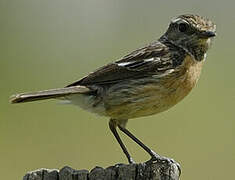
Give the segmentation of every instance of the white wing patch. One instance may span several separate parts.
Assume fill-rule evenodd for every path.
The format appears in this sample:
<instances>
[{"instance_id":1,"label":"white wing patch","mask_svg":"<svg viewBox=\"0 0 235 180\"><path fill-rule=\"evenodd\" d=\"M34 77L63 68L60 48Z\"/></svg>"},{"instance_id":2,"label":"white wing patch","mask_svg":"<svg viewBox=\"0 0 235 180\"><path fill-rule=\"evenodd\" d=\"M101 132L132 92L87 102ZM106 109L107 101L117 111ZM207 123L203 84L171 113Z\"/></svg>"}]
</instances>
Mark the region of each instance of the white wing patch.
<instances>
[{"instance_id":1,"label":"white wing patch","mask_svg":"<svg viewBox=\"0 0 235 180\"><path fill-rule=\"evenodd\" d=\"M120 63L117 63L118 66L123 66L124 67L128 65L134 63L132 62L124 62ZM134 62L136 62L135 60Z\"/></svg>"},{"instance_id":2,"label":"white wing patch","mask_svg":"<svg viewBox=\"0 0 235 180\"><path fill-rule=\"evenodd\" d=\"M204 55L204 59L203 60L205 61L207 56L206 52Z\"/></svg>"},{"instance_id":3,"label":"white wing patch","mask_svg":"<svg viewBox=\"0 0 235 180\"><path fill-rule=\"evenodd\" d=\"M144 64L148 62L155 61L160 61L160 58L151 58L147 59L135 61L126 62L116 63L118 66L127 67L131 67L129 66L140 64L138 65Z\"/></svg>"},{"instance_id":4,"label":"white wing patch","mask_svg":"<svg viewBox=\"0 0 235 180\"><path fill-rule=\"evenodd\" d=\"M151 59L144 59L144 62L149 62L154 61L154 58L149 58Z\"/></svg>"}]
</instances>

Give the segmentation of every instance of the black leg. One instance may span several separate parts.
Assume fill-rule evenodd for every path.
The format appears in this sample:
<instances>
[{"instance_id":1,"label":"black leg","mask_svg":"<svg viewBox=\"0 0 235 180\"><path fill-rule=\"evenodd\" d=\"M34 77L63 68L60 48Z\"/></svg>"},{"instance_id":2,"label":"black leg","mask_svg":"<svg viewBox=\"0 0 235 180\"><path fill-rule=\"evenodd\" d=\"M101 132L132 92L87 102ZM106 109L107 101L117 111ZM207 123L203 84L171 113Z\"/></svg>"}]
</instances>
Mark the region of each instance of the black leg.
<instances>
[{"instance_id":1,"label":"black leg","mask_svg":"<svg viewBox=\"0 0 235 180\"><path fill-rule=\"evenodd\" d=\"M158 160L170 163L175 163L177 166L181 174L181 169L179 164L175 161L174 160L169 158L163 157L159 155L144 144L138 139L129 131L124 127L120 125L118 125L119 129L123 132L129 137L133 140L147 152L151 157L150 161L153 161Z\"/></svg>"},{"instance_id":2,"label":"black leg","mask_svg":"<svg viewBox=\"0 0 235 180\"><path fill-rule=\"evenodd\" d=\"M150 155L152 160L156 159L160 159L162 157L156 153L144 144L138 139L130 132L125 128L119 125L118 124L119 129L123 132L128 136L140 146Z\"/></svg>"},{"instance_id":3,"label":"black leg","mask_svg":"<svg viewBox=\"0 0 235 180\"><path fill-rule=\"evenodd\" d=\"M111 131L115 137L122 149L127 158L129 163L132 164L130 163L134 163L133 159L132 158L128 152L127 149L123 143L118 133L117 134L116 126L117 126L115 122L116 121L111 119L109 122L109 127Z\"/></svg>"}]
</instances>

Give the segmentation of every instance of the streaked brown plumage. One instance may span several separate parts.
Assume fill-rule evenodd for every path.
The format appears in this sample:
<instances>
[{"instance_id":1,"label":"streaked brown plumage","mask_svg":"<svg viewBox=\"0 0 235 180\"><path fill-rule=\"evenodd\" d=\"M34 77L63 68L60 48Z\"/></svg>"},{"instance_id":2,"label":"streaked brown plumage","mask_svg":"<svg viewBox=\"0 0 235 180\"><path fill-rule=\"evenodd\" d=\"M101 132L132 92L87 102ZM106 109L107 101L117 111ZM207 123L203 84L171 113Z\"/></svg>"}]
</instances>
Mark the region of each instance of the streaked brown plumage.
<instances>
[{"instance_id":1,"label":"streaked brown plumage","mask_svg":"<svg viewBox=\"0 0 235 180\"><path fill-rule=\"evenodd\" d=\"M167 160L158 155L146 146L130 133L125 127L128 119L144 116L152 115L166 110L175 105L188 94L198 81L203 63L205 59L207 51L211 42L211 38L215 36L216 27L211 21L197 15L182 15L172 20L165 34L157 41L134 51L115 62L102 67L78 81L73 83L62 89L50 90L32 93L25 93L16 95L12 100L13 103L25 102L43 99L55 98L68 100L73 104L80 106L82 108L103 116L107 116L111 118L109 124L111 130L131 164L133 161L126 148L122 142L116 130L117 127L131 138L149 153L153 159Z\"/></svg>"},{"instance_id":2,"label":"streaked brown plumage","mask_svg":"<svg viewBox=\"0 0 235 180\"><path fill-rule=\"evenodd\" d=\"M161 78L157 75L156 78L151 78L147 77L143 79L144 83L140 83L140 81L132 80L127 81L123 86L122 89L115 90L112 88L108 92L106 96L105 94L103 100L107 106L106 110L107 116L117 119L129 119L143 116L152 115L163 111L168 109L177 103L185 97L191 90L195 85L199 78L203 61L197 62L192 61L191 56L186 56L184 61L181 66L179 66L171 72L169 72ZM112 99L120 99L117 101L113 102ZM129 91L130 87L128 86L132 86L132 91ZM136 83L136 85L133 84Z\"/></svg>"}]
</instances>

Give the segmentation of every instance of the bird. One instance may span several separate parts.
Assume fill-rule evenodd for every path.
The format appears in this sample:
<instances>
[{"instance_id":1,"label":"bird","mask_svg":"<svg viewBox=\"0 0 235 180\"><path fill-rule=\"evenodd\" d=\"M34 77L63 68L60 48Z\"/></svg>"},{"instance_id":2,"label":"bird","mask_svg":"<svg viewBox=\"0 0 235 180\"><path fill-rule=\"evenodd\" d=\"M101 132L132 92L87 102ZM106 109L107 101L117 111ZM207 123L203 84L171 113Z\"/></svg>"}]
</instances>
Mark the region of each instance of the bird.
<instances>
[{"instance_id":1,"label":"bird","mask_svg":"<svg viewBox=\"0 0 235 180\"><path fill-rule=\"evenodd\" d=\"M50 99L57 99L66 101L83 109L109 118L109 128L119 144L129 163L136 163L133 159L119 135L117 129L124 133L146 151L150 156L150 160L164 160L171 161L167 158L161 156L146 145L126 128L128 120L145 116L153 115L167 110L179 102L186 97L196 84L199 78L202 67L205 61L207 52L211 44L212 40L216 35L216 26L213 22L206 18L198 15L190 14L184 14L179 16L172 18L166 31L159 39L133 51L119 59L101 67L75 82L70 84L63 88L53 89L34 92L16 94L11 97L10 103L19 103Z\"/></svg>"}]
</instances>

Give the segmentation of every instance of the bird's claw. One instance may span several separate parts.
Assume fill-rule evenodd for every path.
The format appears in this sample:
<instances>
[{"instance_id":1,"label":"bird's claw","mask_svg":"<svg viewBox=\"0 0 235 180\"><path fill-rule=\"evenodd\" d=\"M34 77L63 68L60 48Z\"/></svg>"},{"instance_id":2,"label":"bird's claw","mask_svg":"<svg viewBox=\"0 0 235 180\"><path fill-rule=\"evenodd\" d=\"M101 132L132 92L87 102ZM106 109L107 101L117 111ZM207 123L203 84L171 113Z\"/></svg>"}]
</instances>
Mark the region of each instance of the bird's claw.
<instances>
[{"instance_id":1,"label":"bird's claw","mask_svg":"<svg viewBox=\"0 0 235 180\"><path fill-rule=\"evenodd\" d=\"M175 164L177 167L179 171L179 176L181 173L181 169L180 164L173 159L172 158L168 158L163 156L158 155L157 153L153 153L153 154L150 160L148 161L150 162L154 162L154 161L170 164Z\"/></svg>"},{"instance_id":2,"label":"bird's claw","mask_svg":"<svg viewBox=\"0 0 235 180\"><path fill-rule=\"evenodd\" d=\"M129 159L128 160L129 164L135 164L135 161L131 158Z\"/></svg>"}]
</instances>

